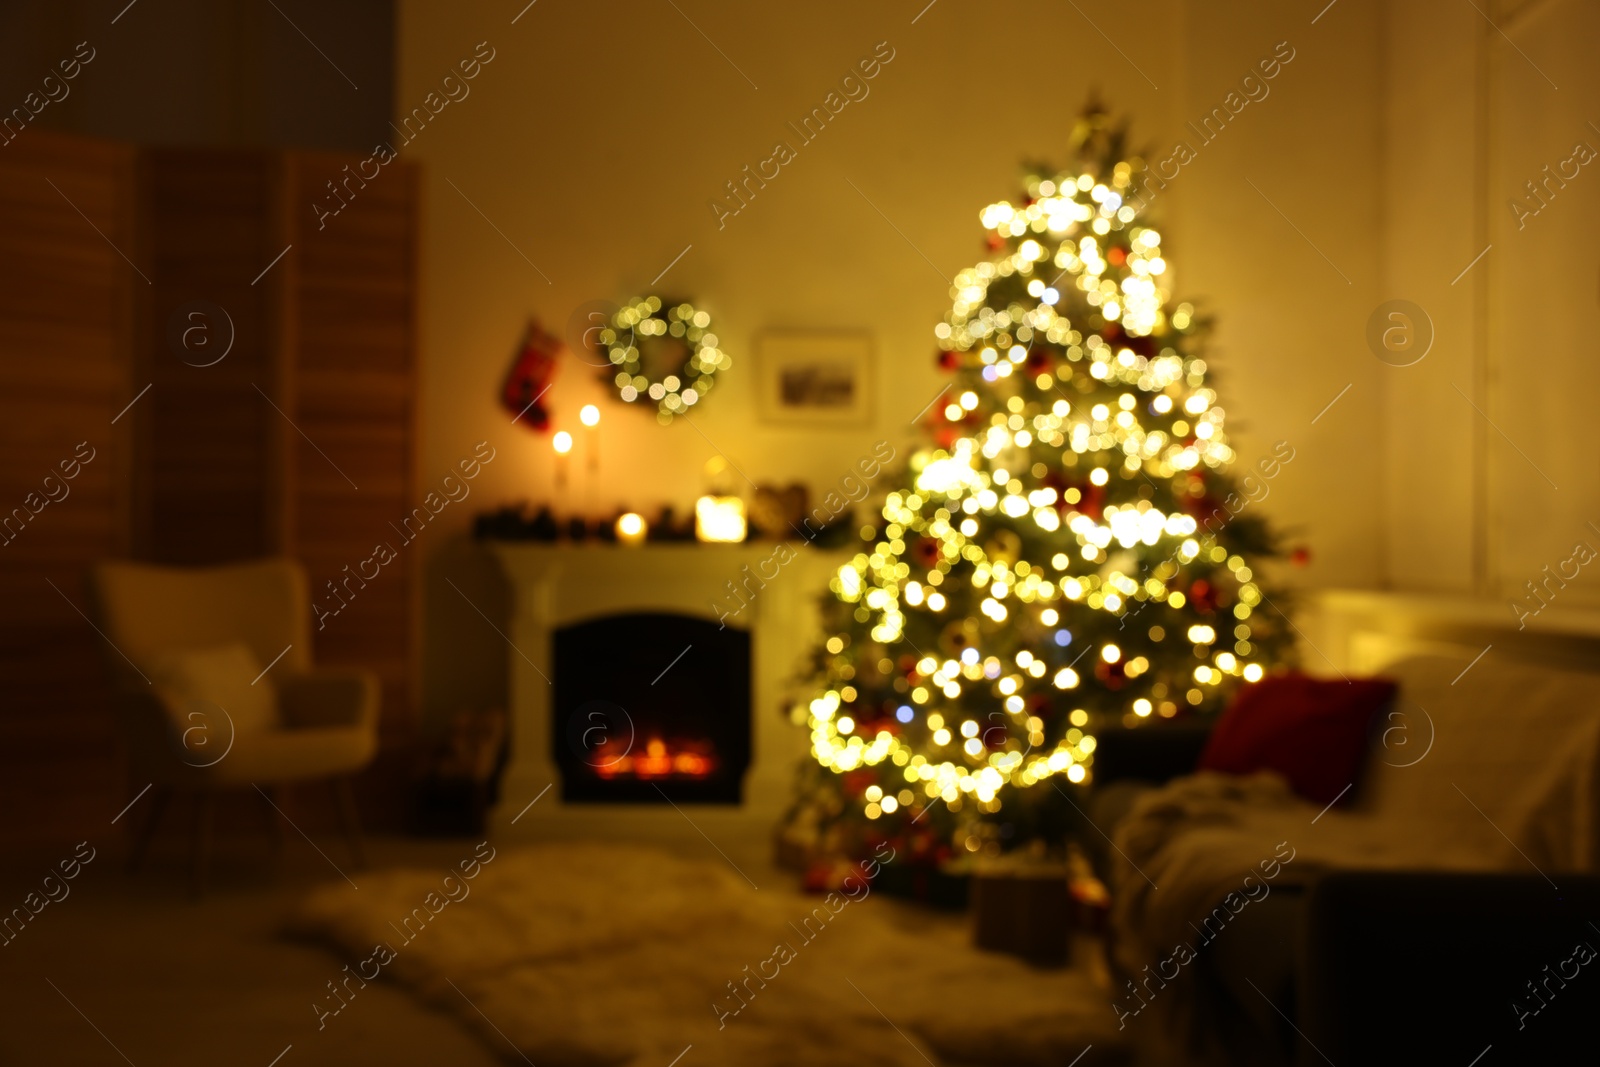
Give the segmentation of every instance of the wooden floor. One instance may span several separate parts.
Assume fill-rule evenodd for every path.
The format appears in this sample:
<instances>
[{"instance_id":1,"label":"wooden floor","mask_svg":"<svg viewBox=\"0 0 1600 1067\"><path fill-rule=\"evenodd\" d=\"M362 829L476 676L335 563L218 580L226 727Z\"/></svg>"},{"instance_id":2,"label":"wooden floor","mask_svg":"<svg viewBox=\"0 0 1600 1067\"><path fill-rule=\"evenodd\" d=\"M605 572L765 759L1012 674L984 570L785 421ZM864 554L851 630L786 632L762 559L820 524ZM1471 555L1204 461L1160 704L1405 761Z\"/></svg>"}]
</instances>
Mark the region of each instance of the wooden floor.
<instances>
[{"instance_id":1,"label":"wooden floor","mask_svg":"<svg viewBox=\"0 0 1600 1067\"><path fill-rule=\"evenodd\" d=\"M227 1064L267 1067L288 1048L276 1067L378 1063L393 1067L449 1064L453 1067L487 1067L505 1062L508 1049L490 1049L451 1019L421 1007L405 991L375 982L319 1033L312 1003L344 964L324 947L287 941L276 933L281 916L308 887L339 878L329 859L360 881L337 837L317 840L328 861L293 834L275 874L261 840L247 839L230 848L220 846L209 895L197 904L188 898L185 859L178 846L157 849L148 871L138 876L125 875L122 851L104 847L68 886L70 895L46 906L10 943L0 944L0 997L7 1025L0 1026L0 1064L204 1067ZM473 842L422 842L378 839L367 842L371 867L409 865L441 868L470 853ZM0 914L10 914L72 848L5 857L0 873Z\"/></svg>"}]
</instances>

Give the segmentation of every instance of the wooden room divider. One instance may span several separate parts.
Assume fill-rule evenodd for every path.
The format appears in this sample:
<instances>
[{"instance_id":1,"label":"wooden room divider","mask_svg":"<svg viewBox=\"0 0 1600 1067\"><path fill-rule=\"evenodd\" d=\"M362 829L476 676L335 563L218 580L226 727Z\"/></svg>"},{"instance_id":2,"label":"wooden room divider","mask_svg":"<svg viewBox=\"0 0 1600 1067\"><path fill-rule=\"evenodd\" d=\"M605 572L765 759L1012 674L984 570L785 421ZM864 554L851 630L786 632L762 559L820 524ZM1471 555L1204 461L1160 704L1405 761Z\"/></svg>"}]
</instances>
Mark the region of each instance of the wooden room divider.
<instances>
[{"instance_id":1,"label":"wooden room divider","mask_svg":"<svg viewBox=\"0 0 1600 1067\"><path fill-rule=\"evenodd\" d=\"M0 684L0 786L13 818L0 823L0 839L69 837L128 790L114 770L115 740L81 577L91 559L114 555L174 564L205 564L276 554L301 559L324 600L413 507L419 174L401 161L363 169L364 157L322 152L135 147L33 129L0 150L0 441ZM383 753L365 791L380 826L409 773L415 726L418 559L398 558L315 635L317 662L377 671L384 686ZM95 452L70 482L60 482L81 441Z\"/></svg>"}]
</instances>

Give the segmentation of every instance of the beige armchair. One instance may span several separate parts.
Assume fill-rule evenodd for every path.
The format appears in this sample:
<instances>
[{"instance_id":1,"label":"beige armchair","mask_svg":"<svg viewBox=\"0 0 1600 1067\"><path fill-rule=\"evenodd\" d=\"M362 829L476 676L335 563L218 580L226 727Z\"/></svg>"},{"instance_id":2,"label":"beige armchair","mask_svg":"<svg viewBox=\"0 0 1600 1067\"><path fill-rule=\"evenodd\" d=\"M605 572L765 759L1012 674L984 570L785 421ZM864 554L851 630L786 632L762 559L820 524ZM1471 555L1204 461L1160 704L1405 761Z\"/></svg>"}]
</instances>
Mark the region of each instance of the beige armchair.
<instances>
[{"instance_id":1,"label":"beige armchair","mask_svg":"<svg viewBox=\"0 0 1600 1067\"><path fill-rule=\"evenodd\" d=\"M240 787L260 792L279 842L284 817L275 799L276 787L311 779L332 779L341 823L357 865L361 862L358 821L348 781L376 754L379 699L378 679L363 670L313 670L308 585L301 565L281 558L241 564L194 568L105 561L91 569L90 585L120 703L119 718L127 744L135 790L153 784L153 803L132 851L132 866L139 867L171 795L179 791L195 796L193 875L196 892L203 889L209 853L215 791ZM227 678L234 691L271 710L271 720L242 726L222 704L207 705L216 713L200 713L176 699L161 673L164 663L230 645L238 661L257 663L263 672L255 679Z\"/></svg>"}]
</instances>

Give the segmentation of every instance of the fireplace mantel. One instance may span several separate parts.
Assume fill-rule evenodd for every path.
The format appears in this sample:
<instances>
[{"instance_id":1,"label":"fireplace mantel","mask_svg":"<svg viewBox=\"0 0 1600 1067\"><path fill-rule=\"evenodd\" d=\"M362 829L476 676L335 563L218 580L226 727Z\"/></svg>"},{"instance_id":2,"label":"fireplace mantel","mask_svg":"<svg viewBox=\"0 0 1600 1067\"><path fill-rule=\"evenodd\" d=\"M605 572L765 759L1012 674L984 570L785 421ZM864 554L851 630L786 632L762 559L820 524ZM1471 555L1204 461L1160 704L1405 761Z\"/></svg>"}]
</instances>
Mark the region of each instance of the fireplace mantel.
<instances>
[{"instance_id":1,"label":"fireplace mantel","mask_svg":"<svg viewBox=\"0 0 1600 1067\"><path fill-rule=\"evenodd\" d=\"M824 550L794 541L782 556L777 543L755 542L735 545L672 543L640 546L498 543L492 547L514 595L509 623L512 752L491 826L506 839L590 838L647 841L676 845L708 836L720 846L755 856L765 849L774 825L789 801L795 767L807 749L805 733L783 713L788 685L817 637L816 599L850 550ZM752 752L741 805L564 804L552 744L552 636L557 629L582 621L635 612L671 612L745 629L751 634ZM748 587L759 590L739 613L722 615L739 603L729 594L729 581L739 588L753 575ZM623 660L621 670L658 670L663 666Z\"/></svg>"}]
</instances>

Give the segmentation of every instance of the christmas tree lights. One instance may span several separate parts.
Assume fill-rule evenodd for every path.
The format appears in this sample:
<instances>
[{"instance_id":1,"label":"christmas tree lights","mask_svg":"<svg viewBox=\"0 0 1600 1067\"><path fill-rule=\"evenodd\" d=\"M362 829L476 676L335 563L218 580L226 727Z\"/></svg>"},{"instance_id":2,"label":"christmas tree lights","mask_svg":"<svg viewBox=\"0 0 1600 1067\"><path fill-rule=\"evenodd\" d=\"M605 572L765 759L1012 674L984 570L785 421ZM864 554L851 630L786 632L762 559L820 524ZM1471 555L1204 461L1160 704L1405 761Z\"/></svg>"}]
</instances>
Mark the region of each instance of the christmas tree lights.
<instances>
[{"instance_id":1,"label":"christmas tree lights","mask_svg":"<svg viewBox=\"0 0 1600 1067\"><path fill-rule=\"evenodd\" d=\"M1189 303L1170 307L1162 237L1126 198L1143 163L1122 153L1122 135L1092 110L1074 131L1079 163L1063 173L1034 169L1021 202L996 202L979 212L992 257L954 277L951 312L935 327L940 363L955 376L928 419L933 445L913 458L906 483L888 495L859 552L833 575L825 614L830 635L814 655L815 688L793 715L807 726L816 767L830 773L810 788L838 787L830 817L917 821L929 813L956 844L978 851L1011 808L1042 782L1085 783L1092 776L1097 728L1216 711L1236 686L1259 680L1287 646L1284 618L1265 607L1261 581L1247 559L1273 554L1273 542L1260 515L1221 506L1236 484L1227 471L1236 458L1202 352L1203 323Z\"/></svg>"}]
</instances>

